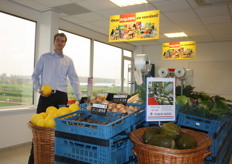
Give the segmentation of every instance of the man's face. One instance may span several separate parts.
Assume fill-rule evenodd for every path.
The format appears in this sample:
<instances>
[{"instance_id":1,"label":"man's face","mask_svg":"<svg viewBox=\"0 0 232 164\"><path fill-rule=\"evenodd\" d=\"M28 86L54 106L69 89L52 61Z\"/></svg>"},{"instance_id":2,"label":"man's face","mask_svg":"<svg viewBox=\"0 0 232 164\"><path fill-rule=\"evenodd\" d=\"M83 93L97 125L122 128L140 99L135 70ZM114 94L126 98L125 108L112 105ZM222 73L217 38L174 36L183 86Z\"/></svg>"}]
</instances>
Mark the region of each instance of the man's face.
<instances>
[{"instance_id":1,"label":"man's face","mask_svg":"<svg viewBox=\"0 0 232 164\"><path fill-rule=\"evenodd\" d=\"M65 37L59 36L57 36L54 42L55 51L56 50L62 51L64 47L66 44Z\"/></svg>"}]
</instances>

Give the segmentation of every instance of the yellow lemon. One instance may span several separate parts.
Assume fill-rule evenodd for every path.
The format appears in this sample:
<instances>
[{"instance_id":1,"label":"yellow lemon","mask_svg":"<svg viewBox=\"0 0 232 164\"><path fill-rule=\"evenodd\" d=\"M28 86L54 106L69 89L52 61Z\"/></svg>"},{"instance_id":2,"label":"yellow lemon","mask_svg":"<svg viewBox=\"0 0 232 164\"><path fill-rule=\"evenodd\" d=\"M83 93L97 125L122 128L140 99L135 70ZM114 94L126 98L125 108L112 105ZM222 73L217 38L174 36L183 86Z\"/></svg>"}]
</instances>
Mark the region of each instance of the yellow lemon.
<instances>
[{"instance_id":1,"label":"yellow lemon","mask_svg":"<svg viewBox=\"0 0 232 164\"><path fill-rule=\"evenodd\" d=\"M32 124L37 125L37 123L40 119L44 119L44 117L42 115L38 114L34 114L31 118L31 120L30 120Z\"/></svg>"},{"instance_id":2,"label":"yellow lemon","mask_svg":"<svg viewBox=\"0 0 232 164\"><path fill-rule=\"evenodd\" d=\"M79 110L80 110L80 106L79 105L74 103L75 104L71 104L69 107L69 110L72 112Z\"/></svg>"},{"instance_id":3,"label":"yellow lemon","mask_svg":"<svg viewBox=\"0 0 232 164\"><path fill-rule=\"evenodd\" d=\"M39 121L38 119L37 126L41 126L44 127L45 125L45 119L40 119Z\"/></svg>"},{"instance_id":4,"label":"yellow lemon","mask_svg":"<svg viewBox=\"0 0 232 164\"><path fill-rule=\"evenodd\" d=\"M58 116L57 113L57 111L51 111L49 112L47 117L51 117L54 118Z\"/></svg>"},{"instance_id":5,"label":"yellow lemon","mask_svg":"<svg viewBox=\"0 0 232 164\"><path fill-rule=\"evenodd\" d=\"M48 114L52 111L57 111L57 108L53 106L49 106L48 108L47 106L46 113Z\"/></svg>"},{"instance_id":6,"label":"yellow lemon","mask_svg":"<svg viewBox=\"0 0 232 164\"><path fill-rule=\"evenodd\" d=\"M50 95L52 91L52 88L48 85L43 85L41 89L43 95Z\"/></svg>"},{"instance_id":7,"label":"yellow lemon","mask_svg":"<svg viewBox=\"0 0 232 164\"><path fill-rule=\"evenodd\" d=\"M43 118L46 118L48 114L46 112L43 112L39 114L43 116Z\"/></svg>"},{"instance_id":8,"label":"yellow lemon","mask_svg":"<svg viewBox=\"0 0 232 164\"><path fill-rule=\"evenodd\" d=\"M44 123L44 127L55 127L55 123L54 118L50 117L46 117L48 118L45 118Z\"/></svg>"},{"instance_id":9,"label":"yellow lemon","mask_svg":"<svg viewBox=\"0 0 232 164\"><path fill-rule=\"evenodd\" d=\"M71 112L68 107L62 107L58 109L57 112L57 116L59 116L67 114Z\"/></svg>"}]
</instances>

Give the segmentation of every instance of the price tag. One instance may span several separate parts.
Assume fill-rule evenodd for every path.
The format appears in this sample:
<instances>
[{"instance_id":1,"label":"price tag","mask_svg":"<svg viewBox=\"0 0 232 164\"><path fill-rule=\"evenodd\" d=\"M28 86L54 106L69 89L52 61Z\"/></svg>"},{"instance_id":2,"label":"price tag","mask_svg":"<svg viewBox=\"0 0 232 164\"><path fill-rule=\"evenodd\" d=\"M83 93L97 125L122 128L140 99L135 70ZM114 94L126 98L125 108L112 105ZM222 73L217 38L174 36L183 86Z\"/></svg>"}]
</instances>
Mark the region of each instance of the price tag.
<instances>
[{"instance_id":1,"label":"price tag","mask_svg":"<svg viewBox=\"0 0 232 164\"><path fill-rule=\"evenodd\" d=\"M106 115L108 106L107 104L101 104L93 103L92 106L91 113L93 114L102 115Z\"/></svg>"},{"instance_id":2,"label":"price tag","mask_svg":"<svg viewBox=\"0 0 232 164\"><path fill-rule=\"evenodd\" d=\"M128 95L114 95L113 99L113 103L122 104L126 104L127 103Z\"/></svg>"}]
</instances>

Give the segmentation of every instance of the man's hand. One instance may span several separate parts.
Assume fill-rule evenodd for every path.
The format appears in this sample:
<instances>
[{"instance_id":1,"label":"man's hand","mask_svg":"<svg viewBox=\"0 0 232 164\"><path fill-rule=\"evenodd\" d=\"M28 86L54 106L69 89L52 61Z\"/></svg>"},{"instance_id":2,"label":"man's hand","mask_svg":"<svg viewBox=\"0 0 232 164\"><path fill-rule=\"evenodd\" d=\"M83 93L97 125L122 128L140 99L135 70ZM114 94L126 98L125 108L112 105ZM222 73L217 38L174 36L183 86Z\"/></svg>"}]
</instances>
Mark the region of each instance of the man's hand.
<instances>
[{"instance_id":1,"label":"man's hand","mask_svg":"<svg viewBox=\"0 0 232 164\"><path fill-rule=\"evenodd\" d=\"M42 91L40 90L39 92L41 96L45 97L49 97L51 94L44 95Z\"/></svg>"}]
</instances>

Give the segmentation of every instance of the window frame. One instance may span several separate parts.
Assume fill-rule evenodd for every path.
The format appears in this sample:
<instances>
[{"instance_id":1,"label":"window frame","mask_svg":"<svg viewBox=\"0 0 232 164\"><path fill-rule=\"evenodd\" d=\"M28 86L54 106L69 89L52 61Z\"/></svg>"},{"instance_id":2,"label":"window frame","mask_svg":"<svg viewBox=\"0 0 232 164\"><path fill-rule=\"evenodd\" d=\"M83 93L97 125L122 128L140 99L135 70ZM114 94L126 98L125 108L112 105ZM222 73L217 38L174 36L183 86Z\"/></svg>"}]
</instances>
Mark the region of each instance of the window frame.
<instances>
[{"instance_id":1,"label":"window frame","mask_svg":"<svg viewBox=\"0 0 232 164\"><path fill-rule=\"evenodd\" d=\"M33 72L35 64L36 57L37 45L37 33L38 27L37 29L38 23L38 22L34 20L21 16L7 12L0 10L0 13L4 14L17 18L21 19L25 21L30 21L28 22L34 23L34 48L33 52L34 56L33 58L31 72ZM30 108L31 110L33 106L34 107L35 100L35 96L34 92L33 85L30 87L32 88L31 95L32 93L31 102L30 104L22 105L4 106L0 107L0 112L11 111L16 111ZM31 74L29 75L28 76L31 81L31 83L32 83ZM24 91L20 92L21 93Z\"/></svg>"}]
</instances>

